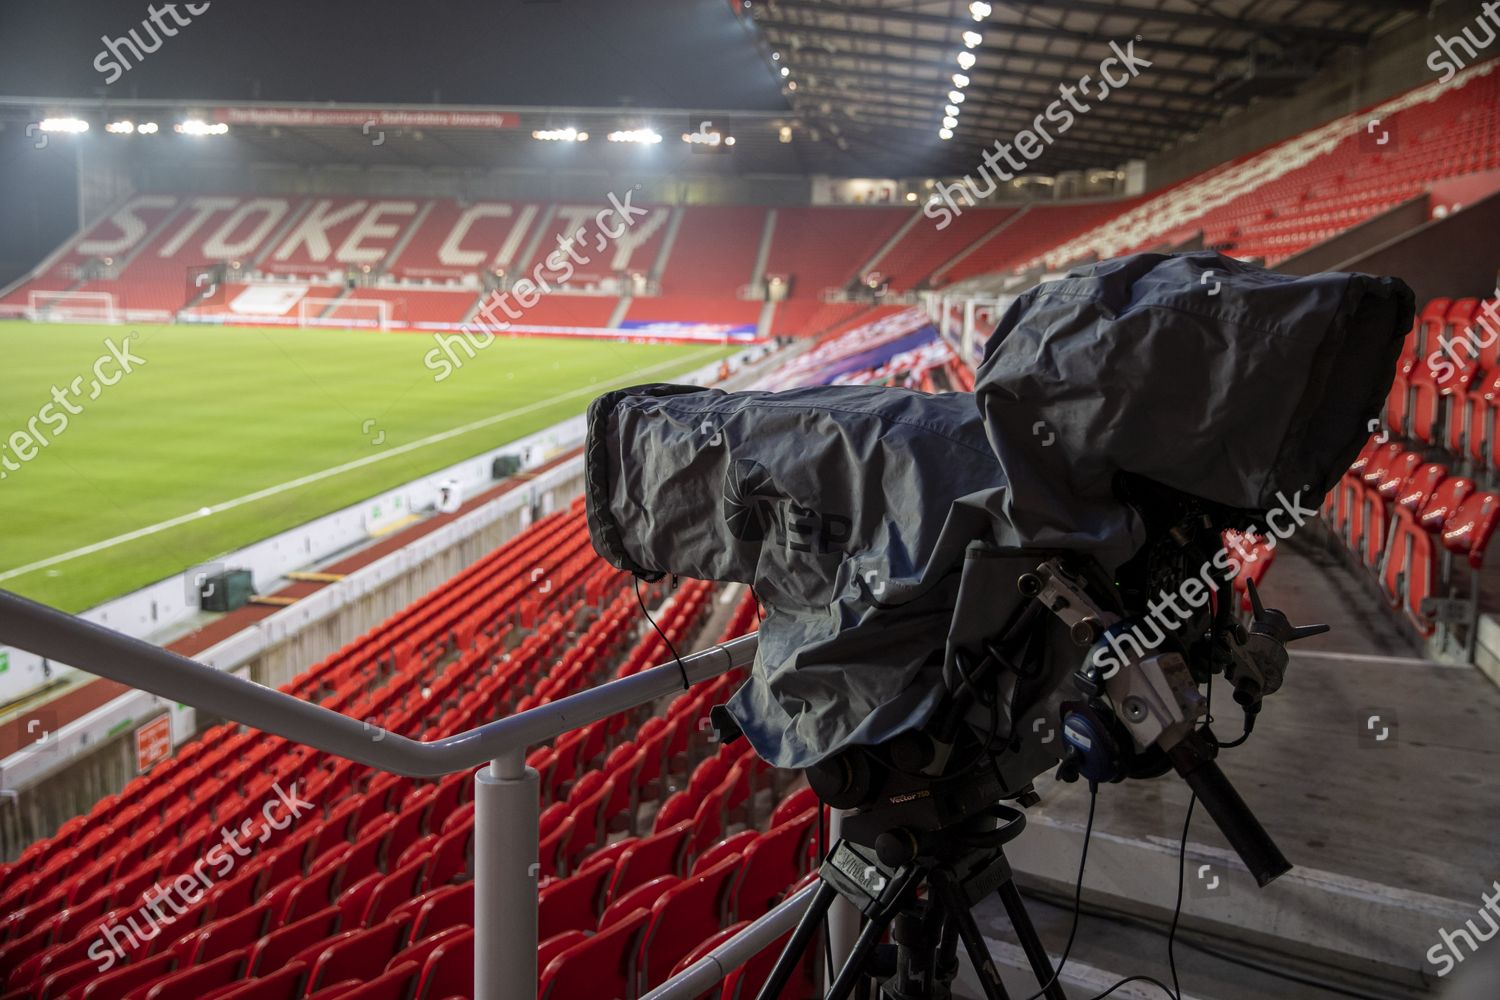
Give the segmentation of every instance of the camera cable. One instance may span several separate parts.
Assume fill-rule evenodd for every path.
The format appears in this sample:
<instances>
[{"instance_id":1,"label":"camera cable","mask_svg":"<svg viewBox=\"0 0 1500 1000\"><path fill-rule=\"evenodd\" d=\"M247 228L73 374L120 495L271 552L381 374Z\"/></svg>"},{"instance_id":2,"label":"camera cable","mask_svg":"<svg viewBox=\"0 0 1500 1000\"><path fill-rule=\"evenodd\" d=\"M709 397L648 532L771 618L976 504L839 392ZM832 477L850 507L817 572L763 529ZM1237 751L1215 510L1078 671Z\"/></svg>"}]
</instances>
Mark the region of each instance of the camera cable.
<instances>
[{"instance_id":1,"label":"camera cable","mask_svg":"<svg viewBox=\"0 0 1500 1000\"><path fill-rule=\"evenodd\" d=\"M1059 979L1068 959L1075 940L1080 921L1081 911L1081 897L1086 865L1091 839L1097 801L1097 784L1090 782L1090 804L1077 877L1075 885L1073 916L1069 936L1061 957L1051 977L1037 992L1027 997L1026 1000L1039 1000Z\"/></svg>"},{"instance_id":2,"label":"camera cable","mask_svg":"<svg viewBox=\"0 0 1500 1000\"><path fill-rule=\"evenodd\" d=\"M641 590L641 579L637 576L634 580L635 594L642 613L664 643L677 664L681 673L684 691L689 690L691 685L685 665L672 642L651 615L645 604ZM673 578L675 588L676 577Z\"/></svg>"}]
</instances>

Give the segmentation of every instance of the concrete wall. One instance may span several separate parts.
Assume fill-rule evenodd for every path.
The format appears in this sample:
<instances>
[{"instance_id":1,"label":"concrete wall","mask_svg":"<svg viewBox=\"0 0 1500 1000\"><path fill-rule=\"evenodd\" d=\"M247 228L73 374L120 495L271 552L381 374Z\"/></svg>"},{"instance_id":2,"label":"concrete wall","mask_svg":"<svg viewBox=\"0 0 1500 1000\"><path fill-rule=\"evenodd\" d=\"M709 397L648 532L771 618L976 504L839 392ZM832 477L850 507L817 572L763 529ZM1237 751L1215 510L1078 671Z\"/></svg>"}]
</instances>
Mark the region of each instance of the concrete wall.
<instances>
[{"instance_id":1,"label":"concrete wall","mask_svg":"<svg viewBox=\"0 0 1500 1000\"><path fill-rule=\"evenodd\" d=\"M1473 29L1481 10L1477 2L1450 2L1441 4L1430 19L1418 16L1377 38L1366 48L1343 51L1299 94L1291 98L1258 102L1232 113L1225 121L1184 139L1174 147L1147 160L1147 186L1151 191L1229 160L1255 151L1439 77L1427 65L1428 55L1435 47L1434 35L1451 38L1467 27ZM1500 56L1500 45L1483 55Z\"/></svg>"},{"instance_id":2,"label":"concrete wall","mask_svg":"<svg viewBox=\"0 0 1500 1000\"><path fill-rule=\"evenodd\" d=\"M98 746L94 752L78 760L64 771L38 788L0 797L0 861L12 861L31 842L54 833L62 823L75 816L87 814L101 798L118 792L135 774L134 729L128 728L117 736Z\"/></svg>"}]
</instances>

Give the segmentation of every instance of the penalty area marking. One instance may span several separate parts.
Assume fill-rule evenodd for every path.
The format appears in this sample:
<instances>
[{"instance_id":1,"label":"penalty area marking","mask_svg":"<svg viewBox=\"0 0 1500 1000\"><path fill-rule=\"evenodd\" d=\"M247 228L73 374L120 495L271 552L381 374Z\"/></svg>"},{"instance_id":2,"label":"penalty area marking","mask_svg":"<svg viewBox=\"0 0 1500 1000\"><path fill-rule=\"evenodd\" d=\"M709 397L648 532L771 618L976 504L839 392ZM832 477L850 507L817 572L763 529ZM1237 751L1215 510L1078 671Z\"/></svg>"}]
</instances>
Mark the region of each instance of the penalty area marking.
<instances>
[{"instance_id":1,"label":"penalty area marking","mask_svg":"<svg viewBox=\"0 0 1500 1000\"><path fill-rule=\"evenodd\" d=\"M720 349L715 347L680 358L641 368L606 381L566 392L375 454L295 479L183 515L0 573L1 582L151 535L286 492L483 428L522 416L569 398L599 392L600 388L687 363Z\"/></svg>"}]
</instances>

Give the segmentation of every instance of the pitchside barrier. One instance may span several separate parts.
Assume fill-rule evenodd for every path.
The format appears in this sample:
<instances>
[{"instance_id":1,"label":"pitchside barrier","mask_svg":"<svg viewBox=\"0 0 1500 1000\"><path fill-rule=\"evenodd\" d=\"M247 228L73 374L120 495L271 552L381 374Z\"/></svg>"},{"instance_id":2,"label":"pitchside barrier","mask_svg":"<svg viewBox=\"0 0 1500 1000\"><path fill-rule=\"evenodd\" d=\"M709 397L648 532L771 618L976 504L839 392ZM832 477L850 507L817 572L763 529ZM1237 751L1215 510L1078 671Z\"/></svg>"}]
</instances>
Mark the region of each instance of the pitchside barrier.
<instances>
[{"instance_id":1,"label":"pitchside barrier","mask_svg":"<svg viewBox=\"0 0 1500 1000\"><path fill-rule=\"evenodd\" d=\"M0 641L307 746L391 773L411 777L436 777L487 764L475 774L475 987L474 1000L536 1000L537 983L540 777L525 761L528 749L616 714L644 705L681 690L684 674L692 685L750 665L757 650L758 637L749 634L557 701L435 741L418 741L382 730L375 739L362 721L209 667L159 647L0 590ZM741 964L788 933L810 903L817 886L809 884L689 968L649 992L642 1000L686 1000L700 995ZM841 952L848 928L842 928L833 950Z\"/></svg>"}]
</instances>

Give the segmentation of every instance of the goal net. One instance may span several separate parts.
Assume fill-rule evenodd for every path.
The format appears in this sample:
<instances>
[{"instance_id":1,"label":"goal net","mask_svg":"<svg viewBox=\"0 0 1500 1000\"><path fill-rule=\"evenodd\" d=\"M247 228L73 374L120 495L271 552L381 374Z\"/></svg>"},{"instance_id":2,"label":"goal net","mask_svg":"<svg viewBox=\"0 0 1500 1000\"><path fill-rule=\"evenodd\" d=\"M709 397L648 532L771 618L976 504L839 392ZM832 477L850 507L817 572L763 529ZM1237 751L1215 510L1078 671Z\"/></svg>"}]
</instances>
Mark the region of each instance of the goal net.
<instances>
[{"instance_id":1,"label":"goal net","mask_svg":"<svg viewBox=\"0 0 1500 1000\"><path fill-rule=\"evenodd\" d=\"M318 297L309 296L301 299L298 304L298 326L305 327L360 328L389 329L391 324L391 303L385 300L373 299Z\"/></svg>"},{"instance_id":2,"label":"goal net","mask_svg":"<svg viewBox=\"0 0 1500 1000\"><path fill-rule=\"evenodd\" d=\"M58 291L29 291L27 317L33 321L54 322L86 322L119 323L119 318L115 296L106 292Z\"/></svg>"}]
</instances>

